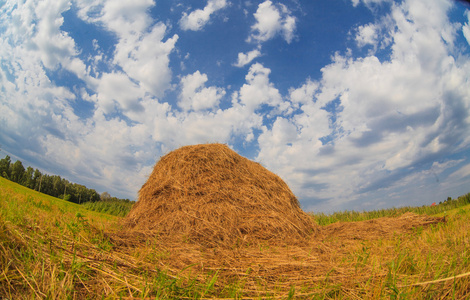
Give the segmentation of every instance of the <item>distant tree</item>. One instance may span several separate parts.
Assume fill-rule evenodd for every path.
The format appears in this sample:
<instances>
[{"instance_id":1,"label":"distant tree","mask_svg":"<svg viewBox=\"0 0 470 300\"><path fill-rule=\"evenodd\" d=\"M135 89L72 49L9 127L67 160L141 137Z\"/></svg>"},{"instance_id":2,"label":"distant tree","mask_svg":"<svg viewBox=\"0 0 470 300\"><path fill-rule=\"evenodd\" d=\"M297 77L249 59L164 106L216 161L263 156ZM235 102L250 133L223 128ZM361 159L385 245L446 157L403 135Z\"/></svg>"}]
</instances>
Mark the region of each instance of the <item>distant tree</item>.
<instances>
[{"instance_id":1,"label":"distant tree","mask_svg":"<svg viewBox=\"0 0 470 300\"><path fill-rule=\"evenodd\" d=\"M33 177L34 187L31 188L38 191L40 190L40 186L42 182L41 183L42 175L42 174L37 168L34 172Z\"/></svg>"},{"instance_id":2,"label":"distant tree","mask_svg":"<svg viewBox=\"0 0 470 300\"><path fill-rule=\"evenodd\" d=\"M10 179L10 170L11 160L9 156L7 155L6 157L0 160L0 176L4 177L5 178Z\"/></svg>"},{"instance_id":3,"label":"distant tree","mask_svg":"<svg viewBox=\"0 0 470 300\"><path fill-rule=\"evenodd\" d=\"M28 166L25 173L23 180L23 183L20 183L27 187L31 189L34 189L35 184L34 181L34 170L32 167Z\"/></svg>"},{"instance_id":4,"label":"distant tree","mask_svg":"<svg viewBox=\"0 0 470 300\"><path fill-rule=\"evenodd\" d=\"M69 189L70 190L72 185L71 185L69 181L63 178L62 179L62 185L63 189L62 193L65 195L65 194L70 194L70 193ZM71 201L71 195L68 196L70 196L67 201ZM61 198L65 199L65 196L63 197Z\"/></svg>"},{"instance_id":5,"label":"distant tree","mask_svg":"<svg viewBox=\"0 0 470 300\"><path fill-rule=\"evenodd\" d=\"M103 192L100 196L100 200L104 201L109 200L111 200L112 197L111 196L108 192Z\"/></svg>"},{"instance_id":6,"label":"distant tree","mask_svg":"<svg viewBox=\"0 0 470 300\"><path fill-rule=\"evenodd\" d=\"M86 198L86 192L87 188L85 186L78 184L74 184L73 186L73 190L71 193L73 197L72 196L72 200L73 202L81 204L83 202L81 201L86 201L85 196Z\"/></svg>"},{"instance_id":7,"label":"distant tree","mask_svg":"<svg viewBox=\"0 0 470 300\"><path fill-rule=\"evenodd\" d=\"M52 177L46 174L42 175L41 186L40 192L53 196L57 196L53 194L53 186Z\"/></svg>"},{"instance_id":8,"label":"distant tree","mask_svg":"<svg viewBox=\"0 0 470 300\"><path fill-rule=\"evenodd\" d=\"M74 183L72 184L67 185L67 194L68 194L72 195L69 201L81 204L85 202L95 202L100 200L100 195L93 189L88 189L86 186Z\"/></svg>"},{"instance_id":9,"label":"distant tree","mask_svg":"<svg viewBox=\"0 0 470 300\"><path fill-rule=\"evenodd\" d=\"M7 154L6 158L0 159L0 176L20 184L27 187L52 196L61 198L76 203L95 202L101 200L121 200L111 196L108 192L105 192L100 195L93 189L89 189L85 186L70 182L67 180L57 175L51 175L43 174L38 170L28 166L26 171L21 161L17 161L12 164L11 159Z\"/></svg>"},{"instance_id":10,"label":"distant tree","mask_svg":"<svg viewBox=\"0 0 470 300\"><path fill-rule=\"evenodd\" d=\"M57 197L58 197L61 195L63 195L65 189L65 185L61 177L57 175L53 175L52 178L52 196Z\"/></svg>"},{"instance_id":11,"label":"distant tree","mask_svg":"<svg viewBox=\"0 0 470 300\"><path fill-rule=\"evenodd\" d=\"M93 189L89 189L88 192L88 197L89 201L95 202L100 200L100 195L96 192L97 191Z\"/></svg>"},{"instance_id":12,"label":"distant tree","mask_svg":"<svg viewBox=\"0 0 470 300\"><path fill-rule=\"evenodd\" d=\"M25 173L25 169L21 161L17 160L15 163L10 166L11 172L10 179L13 181L21 184L23 181L23 180Z\"/></svg>"}]
</instances>

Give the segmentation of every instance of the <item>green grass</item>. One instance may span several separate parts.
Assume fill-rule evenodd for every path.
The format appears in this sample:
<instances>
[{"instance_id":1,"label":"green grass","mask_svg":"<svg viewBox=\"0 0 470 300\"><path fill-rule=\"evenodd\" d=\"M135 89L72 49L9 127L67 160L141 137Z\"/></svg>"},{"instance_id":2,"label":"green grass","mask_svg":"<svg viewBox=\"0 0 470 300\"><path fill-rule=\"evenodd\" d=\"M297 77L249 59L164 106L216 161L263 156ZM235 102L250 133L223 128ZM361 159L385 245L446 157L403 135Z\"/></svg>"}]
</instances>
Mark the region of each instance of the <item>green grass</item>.
<instances>
[{"instance_id":1,"label":"green grass","mask_svg":"<svg viewBox=\"0 0 470 300\"><path fill-rule=\"evenodd\" d=\"M129 213L133 206L134 202L125 202L121 200L116 201L110 200L104 200L106 201L88 202L82 204L86 209L99 212L108 214L121 217L125 217Z\"/></svg>"},{"instance_id":2,"label":"green grass","mask_svg":"<svg viewBox=\"0 0 470 300\"><path fill-rule=\"evenodd\" d=\"M447 212L470 204L470 193L455 199L449 200L438 205L432 206L410 207L391 208L387 209L360 212L354 211L350 211L336 212L331 214L317 213L313 213L311 214L319 225L326 225L338 222L346 222L370 220L382 217L397 217L407 212L411 212L421 214L444 216Z\"/></svg>"},{"instance_id":3,"label":"green grass","mask_svg":"<svg viewBox=\"0 0 470 300\"><path fill-rule=\"evenodd\" d=\"M379 239L361 240L326 237L310 248L277 247L266 245L262 248L250 249L239 248L224 252L218 249L183 248L178 250L172 245L165 245L154 238L128 237L115 238L112 233L121 231L120 217L88 210L83 206L45 195L0 178L0 299L125 299L140 298L163 299L419 299L469 299L470 292L470 205L466 204L470 195L430 208L403 208L372 212L346 212L329 215L313 215L321 225L339 221L357 221L385 216L392 217L407 211L430 214L446 215L447 222L424 228L419 226L410 234L385 236ZM245 269L231 270L229 252L252 260L254 263L247 263ZM272 257L287 257L275 266L270 264ZM280 268L279 276L268 272L271 268Z\"/></svg>"},{"instance_id":4,"label":"green grass","mask_svg":"<svg viewBox=\"0 0 470 300\"><path fill-rule=\"evenodd\" d=\"M110 299L132 297L146 297L151 295L160 299L199 298L203 295L212 294L216 275L204 281L169 275L155 266L155 262L147 257L145 261L139 260L140 252L123 253L123 248L115 244L120 242L113 240L107 233L120 230L120 218L113 215L87 210L85 206L72 203L34 191L0 177L0 299L85 299Z\"/></svg>"}]
</instances>

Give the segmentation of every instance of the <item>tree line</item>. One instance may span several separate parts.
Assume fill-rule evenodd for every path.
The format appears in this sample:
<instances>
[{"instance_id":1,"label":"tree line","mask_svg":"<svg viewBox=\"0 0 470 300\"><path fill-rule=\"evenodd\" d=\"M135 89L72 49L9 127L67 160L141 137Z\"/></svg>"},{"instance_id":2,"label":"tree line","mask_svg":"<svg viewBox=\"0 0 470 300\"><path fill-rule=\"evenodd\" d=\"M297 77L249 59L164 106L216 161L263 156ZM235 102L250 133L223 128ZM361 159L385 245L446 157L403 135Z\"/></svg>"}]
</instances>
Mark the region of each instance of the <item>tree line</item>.
<instances>
[{"instance_id":1,"label":"tree line","mask_svg":"<svg viewBox=\"0 0 470 300\"><path fill-rule=\"evenodd\" d=\"M11 158L7 155L6 157L0 160L0 176L24 186L51 196L63 199L72 202L80 204L86 202L94 202L102 200L122 201L129 202L131 201L128 199L119 199L115 197L111 197L107 192L102 193L102 195L98 194L95 189L90 189L83 185L72 183L65 179L57 175L42 174L38 169L34 169L29 166L25 169L21 161L11 162Z\"/></svg>"}]
</instances>

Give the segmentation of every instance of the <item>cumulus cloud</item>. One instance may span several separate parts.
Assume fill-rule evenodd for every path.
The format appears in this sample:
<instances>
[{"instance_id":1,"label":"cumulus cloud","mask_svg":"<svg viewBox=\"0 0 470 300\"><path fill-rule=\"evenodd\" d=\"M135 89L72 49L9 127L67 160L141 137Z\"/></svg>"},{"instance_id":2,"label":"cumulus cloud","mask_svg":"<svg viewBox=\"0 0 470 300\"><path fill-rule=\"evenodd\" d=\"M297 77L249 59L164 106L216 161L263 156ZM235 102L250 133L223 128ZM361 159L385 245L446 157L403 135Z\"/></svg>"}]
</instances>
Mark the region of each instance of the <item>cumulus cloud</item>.
<instances>
[{"instance_id":1,"label":"cumulus cloud","mask_svg":"<svg viewBox=\"0 0 470 300\"><path fill-rule=\"evenodd\" d=\"M100 80L97 90L97 101L105 114L109 114L114 113L117 105L120 110L126 114L129 111L142 111L143 109L139 101L144 95L143 91L124 74L120 72L114 72L112 73L105 73Z\"/></svg>"},{"instance_id":2,"label":"cumulus cloud","mask_svg":"<svg viewBox=\"0 0 470 300\"><path fill-rule=\"evenodd\" d=\"M2 139L12 149L19 149L16 154L24 159L36 161L36 166L88 185L99 186L111 192L128 195L130 187L137 190L143 177L124 178L121 174L128 170L144 175L148 161L155 161L154 155L160 151L152 141L152 132L148 125L140 122L143 118L150 123L153 119L143 117L142 112L148 102L155 103L152 117L167 117L167 107L148 96L160 94L168 87L171 75L168 66L168 57L178 36L162 41L166 27L160 23L153 25L147 14L148 7L153 5L153 1L81 1L77 3L79 16L87 22L101 26L117 34L118 42L113 58L109 62L110 73L100 71L93 65L88 66L79 58L80 51L72 37L61 29L64 22L62 14L71 8L69 1L29 1L18 5L8 2L1 8L0 19L5 30L2 34L0 52L2 58L0 100ZM81 88L58 86L50 79L51 71L60 74L65 71L70 72L81 80ZM78 117L74 107L77 101L86 101L92 104L90 118ZM8 73L5 73L3 60L8 62ZM123 59L126 54L131 60ZM95 50L99 49L95 40ZM89 72L94 67L93 76Z\"/></svg>"},{"instance_id":3,"label":"cumulus cloud","mask_svg":"<svg viewBox=\"0 0 470 300\"><path fill-rule=\"evenodd\" d=\"M289 92L290 96L290 100L295 104L300 103L305 104L309 103L314 100L314 96L319 86L319 84L309 79L308 78L307 82L297 89L291 88Z\"/></svg>"},{"instance_id":4,"label":"cumulus cloud","mask_svg":"<svg viewBox=\"0 0 470 300\"><path fill-rule=\"evenodd\" d=\"M198 31L202 29L209 21L212 14L217 11L226 7L227 5L226 0L209 0L206 6L202 10L200 9L195 10L189 14L183 12L183 15L179 22L180 26L182 30L187 30Z\"/></svg>"},{"instance_id":5,"label":"cumulus cloud","mask_svg":"<svg viewBox=\"0 0 470 300\"><path fill-rule=\"evenodd\" d=\"M254 111L263 104L266 104L275 107L282 106L282 97L279 92L269 80L270 69L266 68L259 63L255 63L250 68L248 73L245 78L247 83L242 86L239 93L240 102L252 111Z\"/></svg>"},{"instance_id":6,"label":"cumulus cloud","mask_svg":"<svg viewBox=\"0 0 470 300\"><path fill-rule=\"evenodd\" d=\"M76 56L77 52L75 48L75 42L65 33L61 32L60 27L63 23L63 18L59 15L70 8L70 4L62 1L45 1L38 4L34 12L40 19L34 37L32 37L32 41L38 48L42 61L47 68L51 69L55 69L70 56Z\"/></svg>"},{"instance_id":7,"label":"cumulus cloud","mask_svg":"<svg viewBox=\"0 0 470 300\"><path fill-rule=\"evenodd\" d=\"M238 54L238 58L236 63L234 63L234 66L238 67L242 67L252 62L256 58L261 56L261 52L259 48L248 52L246 54L241 52L239 53Z\"/></svg>"},{"instance_id":8,"label":"cumulus cloud","mask_svg":"<svg viewBox=\"0 0 470 300\"><path fill-rule=\"evenodd\" d=\"M251 28L252 33L248 39L250 41L264 42L273 38L279 33L289 44L293 40L296 27L296 19L291 13L286 6L282 4L274 5L271 0L267 0L264 2L259 4L258 8L254 15L256 22Z\"/></svg>"},{"instance_id":9,"label":"cumulus cloud","mask_svg":"<svg viewBox=\"0 0 470 300\"><path fill-rule=\"evenodd\" d=\"M95 114L92 122L73 122L72 126L77 126L72 130L68 130L66 139L48 134L39 137L39 142L45 152L45 164L64 166L64 172L72 170L74 177L86 185L90 184L114 193L129 195L128 188L138 189L142 183L142 176L149 170L144 165L159 151L151 142L150 133L147 127L142 124L130 125L120 118L107 118L99 109ZM142 175L140 176L121 176L130 173Z\"/></svg>"},{"instance_id":10,"label":"cumulus cloud","mask_svg":"<svg viewBox=\"0 0 470 300\"><path fill-rule=\"evenodd\" d=\"M470 45L470 24L469 26L470 20L470 10L468 10L467 9L466 14L468 21L462 28L463 33L466 40L469 45Z\"/></svg>"},{"instance_id":11,"label":"cumulus cloud","mask_svg":"<svg viewBox=\"0 0 470 300\"><path fill-rule=\"evenodd\" d=\"M217 107L219 103L221 98L225 95L225 90L215 87L210 87L206 88L204 86L208 79L206 74L201 74L198 70L194 73L186 76L181 79L181 86L180 101L178 102L178 106L187 111L192 109L192 110L196 111L213 108Z\"/></svg>"},{"instance_id":12,"label":"cumulus cloud","mask_svg":"<svg viewBox=\"0 0 470 300\"><path fill-rule=\"evenodd\" d=\"M284 175L301 197L317 198L319 203L324 199L325 203L315 206L321 209L340 204L336 199L354 202L355 197L365 196L374 191L384 191L388 195L410 184L411 170L432 162L443 153L468 147L470 139L466 133L470 128L469 107L470 88L465 84L469 79L470 70L468 62L455 60L451 53L456 27L448 21L446 13L450 6L447 1L409 1L392 7L391 18L388 29L392 37L390 60L381 61L373 55L353 58L349 52L344 55L336 54L332 63L322 68L322 78L320 82L312 82L292 91L290 98L293 104L298 103L300 109L291 118L277 119L272 128L265 128L259 139L260 151L258 157L272 169ZM365 44L380 38L372 25L359 28L358 42Z\"/></svg>"},{"instance_id":13,"label":"cumulus cloud","mask_svg":"<svg viewBox=\"0 0 470 300\"><path fill-rule=\"evenodd\" d=\"M351 0L352 4L354 7L358 6L361 2L368 7L372 7L370 6L375 5L387 2L392 2L392 0Z\"/></svg>"},{"instance_id":14,"label":"cumulus cloud","mask_svg":"<svg viewBox=\"0 0 470 300\"><path fill-rule=\"evenodd\" d=\"M153 132L153 139L163 143L173 149L183 145L210 142L230 143L239 140L246 144L255 142L255 130L263 130L263 121L268 113L274 110L281 111L287 104L273 84L269 79L270 69L264 67L260 64L253 64L245 77L246 83L238 90L233 92L231 106L224 109L218 107L219 102L225 95L225 90L211 86L205 87L206 82L210 79L206 75L197 71L182 78L180 98L178 105L184 110L180 112L168 111L164 117L150 117L151 121L144 121L152 124ZM266 112L259 109L264 105L271 108ZM145 111L152 111L144 103Z\"/></svg>"},{"instance_id":15,"label":"cumulus cloud","mask_svg":"<svg viewBox=\"0 0 470 300\"><path fill-rule=\"evenodd\" d=\"M74 118L69 102L75 101L75 95L66 88L55 86L49 79L43 66L54 70L61 67L74 73L81 78L85 78L84 64L76 58L77 52L74 41L67 35L60 31L60 27L63 22L61 13L69 8L69 3L58 1L46 2L35 5L31 3L20 5L14 5L9 2L3 8L6 13L1 15L3 25L8 24L5 29L5 38L1 40L0 55L7 63L8 76L2 68L0 101L2 105L2 112L9 112L1 115L5 126L19 132L28 132L34 135L43 130L51 130L54 134L63 136L63 126L56 126L60 121L59 113L64 113L63 119ZM44 124L44 128L39 128L34 124ZM35 21L38 26L31 26ZM8 101L13 98L16 101Z\"/></svg>"},{"instance_id":16,"label":"cumulus cloud","mask_svg":"<svg viewBox=\"0 0 470 300\"><path fill-rule=\"evenodd\" d=\"M470 146L470 86L470 62L455 44L460 33L469 40L469 25L452 24L447 17L451 2L438 0L405 1L391 5L388 15L369 24L360 24L352 31L357 47L372 47L368 54L360 57L352 50L334 53L332 61L322 68L320 79L307 79L284 94L271 79L271 66L254 61L261 56L261 46L245 53L239 52L235 67L251 65L246 72L233 68L242 81L230 86L221 86L225 79L202 68L192 68L187 58L189 74L173 78L170 59L173 52L177 52L178 35L172 33L171 22L164 23L149 16L149 10L156 2L148 0L117 1L87 0L71 2L78 17L89 24L113 34L112 49L104 55L99 39L94 39L92 56L85 60L72 35L62 30L64 13L72 8L69 1L28 1L20 4L9 2L0 7L0 137L5 148L20 149L17 156L39 162L38 167L59 166L57 173L77 181L133 198L129 191L137 191L159 156L186 144L217 142L246 146L257 160L286 180L299 198L315 203L305 209L324 211L369 197L368 208L374 209L381 205L381 197L398 201L411 186L419 184L426 193L435 193L434 184L451 191L453 185L447 182L461 182L470 175L467 160L457 159L439 161L443 154L464 152ZM257 8L249 40L259 44L279 36L291 43L295 35L296 19L285 5L264 1ZM206 7L183 16L188 30L203 29L214 12L228 5L226 1L208 1ZM62 72L78 77L77 84L68 86L52 80L53 76ZM85 102L87 111L85 116L78 113L77 107ZM383 1L364 0L367 6ZM376 48L387 54L378 56Z\"/></svg>"},{"instance_id":17,"label":"cumulus cloud","mask_svg":"<svg viewBox=\"0 0 470 300\"><path fill-rule=\"evenodd\" d=\"M321 151L329 146L323 147L320 139L331 134L330 114L324 108L325 104L317 99L319 83L308 79L302 86L290 90L288 97L292 105L297 111L293 116L276 119L271 129L264 127L262 133L258 139L260 150L257 160L262 161L283 177L301 198L312 192L317 197L327 197L326 192L318 187L328 185L330 178L324 173L334 160L330 158L321 156ZM316 180L314 191L305 188L307 180ZM321 176L315 175L317 169L323 171Z\"/></svg>"},{"instance_id":18,"label":"cumulus cloud","mask_svg":"<svg viewBox=\"0 0 470 300\"><path fill-rule=\"evenodd\" d=\"M173 120L169 119L173 126L166 126L163 134L165 138L165 143L174 149L187 144L194 144L212 142L230 143L237 139L241 139L251 143L254 129L261 128L262 120L262 115L250 111L244 105L236 104L231 107L224 110L197 112L190 112L186 114L176 114Z\"/></svg>"},{"instance_id":19,"label":"cumulus cloud","mask_svg":"<svg viewBox=\"0 0 470 300\"><path fill-rule=\"evenodd\" d=\"M376 46L378 37L377 28L378 27L374 24L371 24L367 25L360 25L358 28L358 33L356 36L356 41L359 47L364 47L362 46L369 45Z\"/></svg>"},{"instance_id":20,"label":"cumulus cloud","mask_svg":"<svg viewBox=\"0 0 470 300\"><path fill-rule=\"evenodd\" d=\"M355 8L360 2L360 0L350 0L352 1L352 4Z\"/></svg>"},{"instance_id":21,"label":"cumulus cloud","mask_svg":"<svg viewBox=\"0 0 470 300\"><path fill-rule=\"evenodd\" d=\"M76 46L75 41L66 33L59 28L63 25L64 20L61 14L70 9L70 3L67 1L43 1L36 4L33 2L27 2L16 7L10 3L5 4L4 8L5 12L10 11L12 14L5 15L4 18L12 18L6 22L12 22L5 33L15 37L10 40L15 44L23 43L22 47L22 51L29 51L30 54L29 61L40 59L42 64L47 68L51 70L56 70L62 68L73 73L79 78L86 81L88 78L85 64L78 57L79 51Z\"/></svg>"},{"instance_id":22,"label":"cumulus cloud","mask_svg":"<svg viewBox=\"0 0 470 300\"><path fill-rule=\"evenodd\" d=\"M170 86L172 73L169 67L169 55L174 49L179 36L175 34L166 40L167 26L161 22L154 23L152 19L148 14L148 10L155 5L154 0L137 0L111 1L89 0L82 2L77 2L78 14L84 21L102 26L116 35L118 39L112 60L112 67L122 68L130 79L139 82L139 86L146 92L150 92L153 96L160 97Z\"/></svg>"},{"instance_id":23,"label":"cumulus cloud","mask_svg":"<svg viewBox=\"0 0 470 300\"><path fill-rule=\"evenodd\" d=\"M142 33L132 37L120 40L116 47L114 62L124 70L129 77L139 82L141 87L146 91L155 96L162 96L165 91L169 88L172 73L169 67L169 55L173 50L178 39L178 35L173 35L173 37L163 41L166 29L165 24L159 23L154 26L149 33Z\"/></svg>"},{"instance_id":24,"label":"cumulus cloud","mask_svg":"<svg viewBox=\"0 0 470 300\"><path fill-rule=\"evenodd\" d=\"M27 144L35 148L35 153L26 152L17 154L26 158L32 155L39 157L43 168L54 165L64 166L56 173L73 175L71 179L116 193L129 195L129 190L138 190L158 156L173 148L187 143L213 141L228 142L235 136L251 136L252 129L260 126L260 116L250 113L241 105L208 113L208 109L217 109L220 99L226 94L224 89L205 85L208 76L197 71L181 79L180 105L184 112L174 112L170 104L159 102L155 97L160 96L170 87L171 73L169 66L169 56L175 46L178 35L165 39L167 28L162 22L153 22L148 15L148 8L154 5L154 1L89 1L77 2L78 16L88 23L97 25L116 35L117 39L112 56L107 62L108 73L95 66L103 58L97 41L93 41L94 50L101 53L90 61L88 66L78 58L80 52L72 38L60 29L63 23L62 13L70 9L68 1L56 1L34 5L9 5L1 8L9 14L1 14L2 22L9 37L2 39L1 55L5 62L10 62L8 74L0 67L2 90L0 95L1 123L7 130L1 133L3 141L9 141L9 147L20 149L20 144ZM48 69L60 71L65 69L77 75L83 82L84 86L73 91L56 85L49 80ZM91 118L79 119L72 107L77 96L93 105ZM138 176L121 176L129 171ZM4 19L15 17L14 23ZM88 73L93 68L93 77ZM19 99L12 102L6 99Z\"/></svg>"},{"instance_id":25,"label":"cumulus cloud","mask_svg":"<svg viewBox=\"0 0 470 300\"><path fill-rule=\"evenodd\" d=\"M148 9L155 5L154 0L133 0L111 1L89 0L84 2L78 1L75 4L80 8L79 16L90 22L99 22L122 38L128 37L145 30L151 25L152 21L147 12Z\"/></svg>"}]
</instances>

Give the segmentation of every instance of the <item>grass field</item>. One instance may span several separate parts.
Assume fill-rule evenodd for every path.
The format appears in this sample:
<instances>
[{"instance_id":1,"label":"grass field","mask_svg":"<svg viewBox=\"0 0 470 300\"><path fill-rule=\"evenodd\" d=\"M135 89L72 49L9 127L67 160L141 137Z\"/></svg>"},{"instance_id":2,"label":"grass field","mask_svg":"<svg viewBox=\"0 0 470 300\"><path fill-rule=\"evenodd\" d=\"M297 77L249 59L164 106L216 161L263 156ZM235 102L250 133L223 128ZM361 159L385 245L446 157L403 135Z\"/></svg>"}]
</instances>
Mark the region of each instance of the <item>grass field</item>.
<instances>
[{"instance_id":1,"label":"grass field","mask_svg":"<svg viewBox=\"0 0 470 300\"><path fill-rule=\"evenodd\" d=\"M235 246L231 249L202 248L190 243L169 243L154 236L142 234L121 234L120 217L88 210L84 207L39 193L0 178L0 299L129 299L134 298L157 299L405 299L468 299L470 295L470 206L460 202L456 205L423 212L446 215L446 222L400 231L386 230L407 219L397 218L403 211L364 213L346 212L330 215L314 215L318 223L323 225L346 220L357 221L386 216L382 223L366 223L381 227L379 231L358 231L357 235L325 235L316 237L304 245L288 245L274 246L267 244ZM329 232L335 232L329 226L322 226ZM408 208L408 212L419 208ZM349 227L359 226L360 222Z\"/></svg>"},{"instance_id":2,"label":"grass field","mask_svg":"<svg viewBox=\"0 0 470 300\"><path fill-rule=\"evenodd\" d=\"M115 216L124 217L127 215L132 208L134 202L127 202L120 200L104 200L106 201L86 202L81 205L88 210L100 212Z\"/></svg>"}]
</instances>

